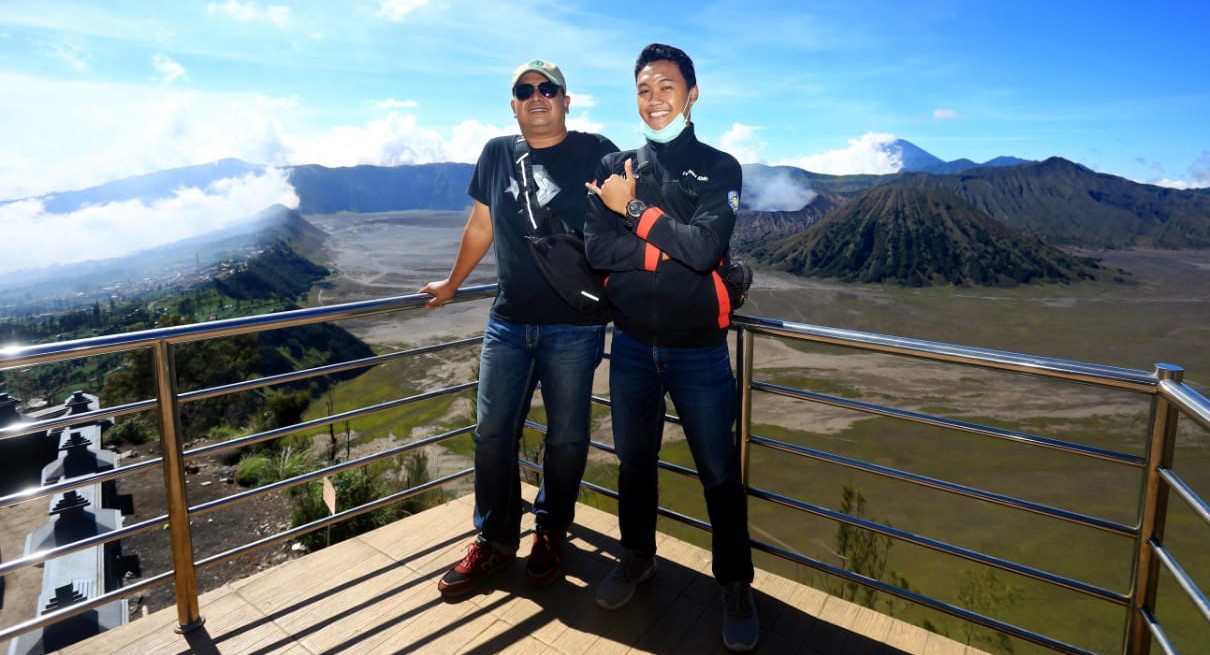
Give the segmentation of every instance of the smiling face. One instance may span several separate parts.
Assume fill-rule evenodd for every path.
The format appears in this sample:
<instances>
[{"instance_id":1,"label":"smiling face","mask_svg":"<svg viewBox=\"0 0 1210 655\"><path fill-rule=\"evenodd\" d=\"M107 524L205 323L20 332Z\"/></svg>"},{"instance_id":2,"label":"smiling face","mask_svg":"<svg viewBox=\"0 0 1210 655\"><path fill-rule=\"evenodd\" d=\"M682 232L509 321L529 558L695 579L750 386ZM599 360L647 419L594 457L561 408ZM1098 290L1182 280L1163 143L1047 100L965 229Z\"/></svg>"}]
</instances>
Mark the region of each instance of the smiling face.
<instances>
[{"instance_id":1,"label":"smiling face","mask_svg":"<svg viewBox=\"0 0 1210 655\"><path fill-rule=\"evenodd\" d=\"M570 99L561 87L558 94L552 98L547 98L535 90L530 97L523 101L513 98L511 104L523 136L535 147L543 147L542 143L555 139L561 139L566 133L565 119L570 105ZM518 84L536 86L550 81L538 72L528 72L518 80Z\"/></svg>"},{"instance_id":2,"label":"smiling face","mask_svg":"<svg viewBox=\"0 0 1210 655\"><path fill-rule=\"evenodd\" d=\"M691 107L698 97L698 89L696 85L690 89L677 64L669 60L657 60L646 64L636 76L637 103L640 116L645 123L653 129L658 130L668 125L678 113L684 113L688 119Z\"/></svg>"}]
</instances>

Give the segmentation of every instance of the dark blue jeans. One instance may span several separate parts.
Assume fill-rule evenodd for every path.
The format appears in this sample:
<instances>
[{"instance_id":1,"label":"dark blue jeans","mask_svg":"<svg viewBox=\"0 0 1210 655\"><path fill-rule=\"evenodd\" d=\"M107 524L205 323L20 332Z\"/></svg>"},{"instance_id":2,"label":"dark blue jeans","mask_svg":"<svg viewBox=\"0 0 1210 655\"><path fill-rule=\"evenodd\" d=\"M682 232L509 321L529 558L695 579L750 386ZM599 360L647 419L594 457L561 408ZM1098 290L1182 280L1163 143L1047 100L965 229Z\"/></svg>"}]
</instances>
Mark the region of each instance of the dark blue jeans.
<instances>
[{"instance_id":1,"label":"dark blue jeans","mask_svg":"<svg viewBox=\"0 0 1210 655\"><path fill-rule=\"evenodd\" d=\"M603 355L604 327L561 324L538 325L513 323L490 317L486 326L481 354L477 402L478 425L475 434L475 504L474 523L483 538L506 553L517 550L520 536L521 502L518 452L524 422L529 412L533 393L539 381L547 419L543 458L544 474L534 505L537 531L562 535L571 524L589 446L590 399L594 372Z\"/></svg>"},{"instance_id":2,"label":"dark blue jeans","mask_svg":"<svg viewBox=\"0 0 1210 655\"><path fill-rule=\"evenodd\" d=\"M666 411L665 392L670 396L685 433L703 487L712 531L713 575L722 585L737 581L752 582L753 570L747 522L747 497L740 478L738 445L733 432L738 400L727 344L700 348L665 348L646 345L615 327L610 358L610 388L614 442L620 462L619 481L619 521L623 548L654 555L656 548L655 536L658 501L658 460Z\"/></svg>"}]
</instances>

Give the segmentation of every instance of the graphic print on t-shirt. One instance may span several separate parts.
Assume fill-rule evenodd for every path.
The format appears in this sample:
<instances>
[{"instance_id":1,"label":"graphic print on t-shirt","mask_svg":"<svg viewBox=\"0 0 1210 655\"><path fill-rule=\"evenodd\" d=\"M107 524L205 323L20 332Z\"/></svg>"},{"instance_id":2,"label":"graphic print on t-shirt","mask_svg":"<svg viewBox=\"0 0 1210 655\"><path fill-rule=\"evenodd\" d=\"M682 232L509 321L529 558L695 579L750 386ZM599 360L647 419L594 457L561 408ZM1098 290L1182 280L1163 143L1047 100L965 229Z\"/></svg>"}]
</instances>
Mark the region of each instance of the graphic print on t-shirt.
<instances>
[{"instance_id":1,"label":"graphic print on t-shirt","mask_svg":"<svg viewBox=\"0 0 1210 655\"><path fill-rule=\"evenodd\" d=\"M532 167L534 177L537 184L539 205L548 206L550 202L561 190L553 178L547 172L544 166L539 164ZM518 182L515 178L510 176L507 191L512 194L514 200L519 200L520 192L520 186Z\"/></svg>"}]
</instances>

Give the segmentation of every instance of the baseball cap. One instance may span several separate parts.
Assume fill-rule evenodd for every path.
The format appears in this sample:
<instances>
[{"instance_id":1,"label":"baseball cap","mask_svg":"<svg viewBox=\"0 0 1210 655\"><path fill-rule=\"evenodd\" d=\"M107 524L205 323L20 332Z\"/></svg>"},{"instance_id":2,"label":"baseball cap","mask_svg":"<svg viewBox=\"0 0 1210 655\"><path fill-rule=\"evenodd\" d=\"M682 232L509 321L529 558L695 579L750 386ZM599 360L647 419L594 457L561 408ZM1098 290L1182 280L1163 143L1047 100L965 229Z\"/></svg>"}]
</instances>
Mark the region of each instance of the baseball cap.
<instances>
[{"instance_id":1,"label":"baseball cap","mask_svg":"<svg viewBox=\"0 0 1210 655\"><path fill-rule=\"evenodd\" d=\"M515 86L526 73L533 72L541 74L548 80L558 85L566 91L566 84L561 70L552 62L539 59L533 59L518 67L515 71L512 78L512 85Z\"/></svg>"}]
</instances>

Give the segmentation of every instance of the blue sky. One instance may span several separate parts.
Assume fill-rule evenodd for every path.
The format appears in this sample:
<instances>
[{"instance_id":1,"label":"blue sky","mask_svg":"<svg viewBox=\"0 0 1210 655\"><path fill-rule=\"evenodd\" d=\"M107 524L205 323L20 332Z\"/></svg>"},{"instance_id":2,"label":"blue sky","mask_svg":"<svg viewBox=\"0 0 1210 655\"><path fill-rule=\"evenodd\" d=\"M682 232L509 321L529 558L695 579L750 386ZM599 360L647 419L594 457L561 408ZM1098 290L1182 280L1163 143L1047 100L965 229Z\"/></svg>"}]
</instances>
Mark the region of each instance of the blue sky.
<instances>
[{"instance_id":1,"label":"blue sky","mask_svg":"<svg viewBox=\"0 0 1210 655\"><path fill-rule=\"evenodd\" d=\"M980 162L1003 154L1037 160L1056 155L1132 180L1178 187L1210 187L1210 56L1202 43L1210 31L1210 1L1192 0L1146 3L1111 0L959 0L807 2L584 2L534 0L523 5L493 0L221 0L212 2L117 0L84 3L0 1L0 200L86 187L134 174L234 157L253 163L347 165L473 161L487 137L517 131L508 105L510 72L532 56L555 60L568 77L572 128L603 132L624 149L640 144L633 90L633 60L643 45L656 40L683 47L697 63L701 97L693 113L699 137L749 162L796 165L820 173L892 172L898 164L878 147L890 139L903 138L946 160L964 157Z\"/></svg>"}]
</instances>

